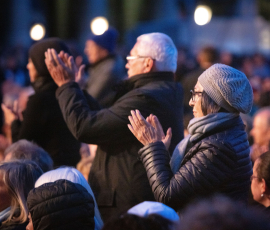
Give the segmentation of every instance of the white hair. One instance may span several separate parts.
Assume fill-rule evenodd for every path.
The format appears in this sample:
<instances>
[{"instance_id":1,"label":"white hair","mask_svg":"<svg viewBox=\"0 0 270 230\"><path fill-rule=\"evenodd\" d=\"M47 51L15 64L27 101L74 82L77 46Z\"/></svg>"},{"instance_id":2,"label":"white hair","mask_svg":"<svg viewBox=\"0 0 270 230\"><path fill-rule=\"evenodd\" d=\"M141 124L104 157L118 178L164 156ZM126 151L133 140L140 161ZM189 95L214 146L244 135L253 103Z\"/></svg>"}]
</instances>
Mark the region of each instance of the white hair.
<instances>
[{"instance_id":1,"label":"white hair","mask_svg":"<svg viewBox=\"0 0 270 230\"><path fill-rule=\"evenodd\" d=\"M144 34L138 37L137 40L137 44L138 54L141 56L148 56L154 59L155 61L156 67L158 71L170 71L175 73L175 72L177 68L177 50L171 38L165 34L161 33L151 33L147 34Z\"/></svg>"},{"instance_id":2,"label":"white hair","mask_svg":"<svg viewBox=\"0 0 270 230\"><path fill-rule=\"evenodd\" d=\"M46 183L53 182L54 182L61 179L65 179L74 183L77 183L83 186L92 196L94 200L95 204L95 218L94 216L95 224L95 230L100 230L103 226L103 222L96 202L95 197L92 190L90 186L84 177L77 169L70 167L60 167L60 168L46 172L41 176L39 178L36 182L35 184L35 188L36 188Z\"/></svg>"}]
</instances>

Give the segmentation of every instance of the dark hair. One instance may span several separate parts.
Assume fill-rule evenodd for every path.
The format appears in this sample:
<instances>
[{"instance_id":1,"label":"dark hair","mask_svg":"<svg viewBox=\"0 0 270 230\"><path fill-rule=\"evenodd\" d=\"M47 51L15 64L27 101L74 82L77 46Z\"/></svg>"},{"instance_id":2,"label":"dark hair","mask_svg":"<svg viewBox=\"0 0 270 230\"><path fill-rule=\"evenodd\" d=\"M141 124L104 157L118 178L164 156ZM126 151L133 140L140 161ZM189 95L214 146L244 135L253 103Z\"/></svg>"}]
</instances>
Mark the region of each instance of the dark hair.
<instances>
[{"instance_id":1,"label":"dark hair","mask_svg":"<svg viewBox=\"0 0 270 230\"><path fill-rule=\"evenodd\" d=\"M4 153L6 157L7 154L11 154L11 158L12 160L16 159L23 160L31 160L38 164L43 171L44 172L46 172L53 169L53 162L50 156L44 149L33 143L29 141L23 139L16 142L9 146Z\"/></svg>"},{"instance_id":2,"label":"dark hair","mask_svg":"<svg viewBox=\"0 0 270 230\"><path fill-rule=\"evenodd\" d=\"M267 151L258 157L259 161L258 162L257 169L256 169L258 177L260 177L257 179L261 180L264 179L266 184L269 189L270 187L270 151Z\"/></svg>"},{"instance_id":3,"label":"dark hair","mask_svg":"<svg viewBox=\"0 0 270 230\"><path fill-rule=\"evenodd\" d=\"M241 229L250 230L256 229L261 230L266 230L270 229L270 223L268 219L267 213L263 213L256 209L252 208L248 208L241 203L230 199L224 196L219 195L213 197L209 199L204 199L190 205L187 208L182 214L179 230L207 230L211 229L220 230L243 230Z\"/></svg>"},{"instance_id":4,"label":"dark hair","mask_svg":"<svg viewBox=\"0 0 270 230\"><path fill-rule=\"evenodd\" d=\"M113 219L105 223L105 224L102 229L103 230L121 230L125 229L134 230L168 230L173 229L174 224L169 220L161 216L156 214L152 214L147 217L141 217L136 215L130 214L125 214L119 218Z\"/></svg>"},{"instance_id":5,"label":"dark hair","mask_svg":"<svg viewBox=\"0 0 270 230\"><path fill-rule=\"evenodd\" d=\"M218 105L217 104L204 90L201 97L201 108L204 116L206 116L208 114L222 112L228 112L227 110L223 108Z\"/></svg>"}]
</instances>

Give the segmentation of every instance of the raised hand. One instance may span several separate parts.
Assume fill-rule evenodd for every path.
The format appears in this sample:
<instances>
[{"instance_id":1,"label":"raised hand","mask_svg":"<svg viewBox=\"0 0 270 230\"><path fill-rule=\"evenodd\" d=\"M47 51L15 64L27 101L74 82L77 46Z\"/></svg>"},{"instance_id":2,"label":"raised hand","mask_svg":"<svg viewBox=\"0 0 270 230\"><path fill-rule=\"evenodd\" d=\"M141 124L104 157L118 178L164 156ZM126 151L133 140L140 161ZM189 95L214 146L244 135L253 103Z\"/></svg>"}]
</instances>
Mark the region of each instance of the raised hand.
<instances>
[{"instance_id":1,"label":"raised hand","mask_svg":"<svg viewBox=\"0 0 270 230\"><path fill-rule=\"evenodd\" d=\"M86 65L80 65L79 69L74 61L73 57L68 54L69 53L64 53L64 51L61 51L58 55L58 56L68 68L75 71L75 80L79 85L83 79L84 72L85 66Z\"/></svg>"},{"instance_id":2,"label":"raised hand","mask_svg":"<svg viewBox=\"0 0 270 230\"><path fill-rule=\"evenodd\" d=\"M168 150L170 143L172 135L170 127L168 130L166 136L165 136L162 128L156 116L152 115L151 115L145 120L143 116L140 114L139 110L133 111L132 109L131 114L132 115L128 117L131 124L128 124L128 127L130 130L139 141L144 145L145 145L159 141L162 141L165 145Z\"/></svg>"},{"instance_id":3,"label":"raised hand","mask_svg":"<svg viewBox=\"0 0 270 230\"><path fill-rule=\"evenodd\" d=\"M10 108L6 106L6 105L2 103L1 106L4 116L5 123L10 126L12 122L16 119L18 119L18 115L16 111L13 110L13 108Z\"/></svg>"},{"instance_id":4,"label":"raised hand","mask_svg":"<svg viewBox=\"0 0 270 230\"><path fill-rule=\"evenodd\" d=\"M147 120L156 130L158 135L158 139L162 141L164 144L167 150L168 150L170 145L172 136L172 132L171 128L168 129L166 133L166 137L163 131L163 129L157 117L156 116L151 114L150 116L146 118L146 122Z\"/></svg>"},{"instance_id":5,"label":"raised hand","mask_svg":"<svg viewBox=\"0 0 270 230\"><path fill-rule=\"evenodd\" d=\"M75 81L76 69L74 68L75 64L72 56L68 56L60 52L59 57L57 53L54 49L48 49L45 53L45 63L51 76L55 82L59 87L66 83L73 81Z\"/></svg>"}]
</instances>

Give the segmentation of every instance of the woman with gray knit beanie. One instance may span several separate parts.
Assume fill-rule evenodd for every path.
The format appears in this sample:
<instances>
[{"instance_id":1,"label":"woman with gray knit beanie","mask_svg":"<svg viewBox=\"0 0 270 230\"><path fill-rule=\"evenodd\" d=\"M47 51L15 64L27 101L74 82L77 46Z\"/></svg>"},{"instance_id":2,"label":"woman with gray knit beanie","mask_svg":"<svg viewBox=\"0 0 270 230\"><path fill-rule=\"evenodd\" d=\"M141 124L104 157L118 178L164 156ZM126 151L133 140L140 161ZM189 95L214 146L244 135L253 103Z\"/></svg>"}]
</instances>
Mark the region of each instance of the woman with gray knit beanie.
<instances>
[{"instance_id":1,"label":"woman with gray knit beanie","mask_svg":"<svg viewBox=\"0 0 270 230\"><path fill-rule=\"evenodd\" d=\"M239 113L246 113L250 112L253 101L253 96L252 89L248 80L243 73L231 67L221 64L215 64L201 74L195 87L191 92L191 98L189 103L193 108L194 117L189 123L188 127L189 135L178 144L171 157L167 150L169 145L172 134L170 128L167 132L165 136L156 116L151 115L145 120L138 110L131 112L129 129L144 146L139 152L139 156L146 170L150 185L157 201L162 202L171 207L179 211L192 199L217 193L222 193L238 201L247 202L248 194L252 172L252 165L249 156L249 145L245 128Z\"/></svg>"}]
</instances>

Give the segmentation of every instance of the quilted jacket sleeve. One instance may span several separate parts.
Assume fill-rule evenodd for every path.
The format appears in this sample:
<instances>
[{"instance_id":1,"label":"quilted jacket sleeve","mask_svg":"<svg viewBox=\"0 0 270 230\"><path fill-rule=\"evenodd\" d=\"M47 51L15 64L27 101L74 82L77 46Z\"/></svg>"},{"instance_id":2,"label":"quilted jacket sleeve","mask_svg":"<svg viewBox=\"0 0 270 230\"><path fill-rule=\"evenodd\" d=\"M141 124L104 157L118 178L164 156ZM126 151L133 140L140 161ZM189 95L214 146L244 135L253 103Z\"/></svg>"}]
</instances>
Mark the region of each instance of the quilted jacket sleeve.
<instances>
[{"instance_id":1,"label":"quilted jacket sleeve","mask_svg":"<svg viewBox=\"0 0 270 230\"><path fill-rule=\"evenodd\" d=\"M176 209L180 209L193 197L207 194L214 191L231 177L233 171L236 166L234 153L225 145L218 145L218 143L208 142L200 142L189 150L189 151L185 157L179 171L175 174L172 173L169 162L170 160L169 154L161 141L147 145L138 152L147 172L148 179L156 200Z\"/></svg>"}]
</instances>

